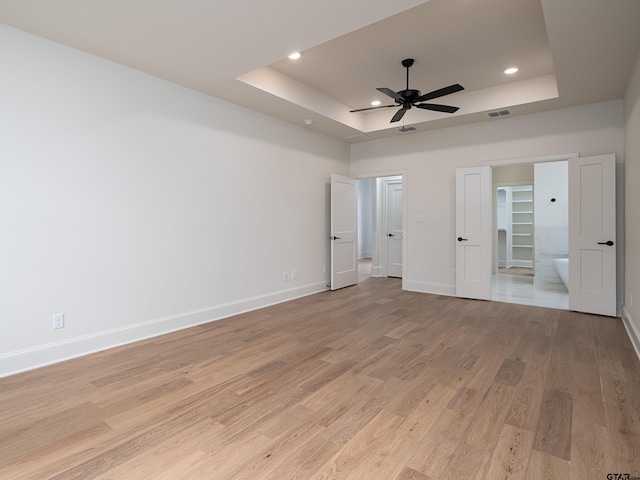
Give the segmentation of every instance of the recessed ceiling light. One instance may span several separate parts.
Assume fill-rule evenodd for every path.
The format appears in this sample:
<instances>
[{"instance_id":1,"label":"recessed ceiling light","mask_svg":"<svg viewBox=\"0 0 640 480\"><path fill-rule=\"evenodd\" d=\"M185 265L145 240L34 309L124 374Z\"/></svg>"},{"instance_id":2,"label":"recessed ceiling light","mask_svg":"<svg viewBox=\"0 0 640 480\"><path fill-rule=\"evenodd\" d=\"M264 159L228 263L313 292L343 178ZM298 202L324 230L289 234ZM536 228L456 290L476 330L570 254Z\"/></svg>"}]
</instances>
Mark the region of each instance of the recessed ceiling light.
<instances>
[{"instance_id":1,"label":"recessed ceiling light","mask_svg":"<svg viewBox=\"0 0 640 480\"><path fill-rule=\"evenodd\" d=\"M302 54L299 52L293 52L287 57L292 60L296 60L300 58Z\"/></svg>"},{"instance_id":2,"label":"recessed ceiling light","mask_svg":"<svg viewBox=\"0 0 640 480\"><path fill-rule=\"evenodd\" d=\"M505 70L504 71L505 74L510 75L514 74L520 70L516 67L510 67Z\"/></svg>"},{"instance_id":3,"label":"recessed ceiling light","mask_svg":"<svg viewBox=\"0 0 640 480\"><path fill-rule=\"evenodd\" d=\"M375 100L371 102L372 107L373 106L377 106L381 104L381 101L377 100Z\"/></svg>"}]
</instances>

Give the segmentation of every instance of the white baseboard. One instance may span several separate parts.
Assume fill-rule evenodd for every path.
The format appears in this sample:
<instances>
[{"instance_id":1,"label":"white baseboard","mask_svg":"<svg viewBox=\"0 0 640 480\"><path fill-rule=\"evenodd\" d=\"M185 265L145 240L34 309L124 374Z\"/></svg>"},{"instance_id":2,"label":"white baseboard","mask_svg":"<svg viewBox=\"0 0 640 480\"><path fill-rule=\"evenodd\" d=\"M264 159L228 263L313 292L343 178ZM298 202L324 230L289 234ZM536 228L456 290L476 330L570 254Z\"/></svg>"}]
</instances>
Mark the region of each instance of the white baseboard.
<instances>
[{"instance_id":1,"label":"white baseboard","mask_svg":"<svg viewBox=\"0 0 640 480\"><path fill-rule=\"evenodd\" d=\"M456 291L455 285L433 283L425 282L407 281L406 288L409 291L442 295L451 296L455 296Z\"/></svg>"},{"instance_id":2,"label":"white baseboard","mask_svg":"<svg viewBox=\"0 0 640 480\"><path fill-rule=\"evenodd\" d=\"M533 266L533 261L529 260L512 260L510 265L508 266L515 267L532 268Z\"/></svg>"},{"instance_id":3,"label":"white baseboard","mask_svg":"<svg viewBox=\"0 0 640 480\"><path fill-rule=\"evenodd\" d=\"M623 305L622 312L623 312L622 319L624 325L626 329L631 342L637 355L640 361L640 331L634 322L628 310Z\"/></svg>"},{"instance_id":4,"label":"white baseboard","mask_svg":"<svg viewBox=\"0 0 640 480\"><path fill-rule=\"evenodd\" d=\"M316 283L237 301L182 313L113 329L11 352L0 354L0 378L104 350L191 327L298 298L327 290L326 282Z\"/></svg>"}]
</instances>

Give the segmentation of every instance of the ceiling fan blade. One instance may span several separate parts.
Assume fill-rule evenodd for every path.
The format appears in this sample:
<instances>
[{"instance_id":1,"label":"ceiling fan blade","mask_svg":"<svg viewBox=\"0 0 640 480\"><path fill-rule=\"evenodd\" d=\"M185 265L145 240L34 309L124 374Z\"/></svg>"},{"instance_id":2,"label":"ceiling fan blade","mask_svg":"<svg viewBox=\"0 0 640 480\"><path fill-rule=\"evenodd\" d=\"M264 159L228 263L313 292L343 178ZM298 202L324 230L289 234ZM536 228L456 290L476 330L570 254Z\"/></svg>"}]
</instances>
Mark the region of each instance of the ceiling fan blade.
<instances>
[{"instance_id":1,"label":"ceiling fan blade","mask_svg":"<svg viewBox=\"0 0 640 480\"><path fill-rule=\"evenodd\" d=\"M390 123L396 122L402 119L404 115L408 109L403 107L402 109L398 110L391 120Z\"/></svg>"},{"instance_id":2,"label":"ceiling fan blade","mask_svg":"<svg viewBox=\"0 0 640 480\"><path fill-rule=\"evenodd\" d=\"M384 108L392 107L396 107L399 105L395 104L391 104L393 105L387 105L371 107L364 108L360 109L350 110L350 113L377 109Z\"/></svg>"},{"instance_id":3,"label":"ceiling fan blade","mask_svg":"<svg viewBox=\"0 0 640 480\"><path fill-rule=\"evenodd\" d=\"M426 103L424 104L418 104L413 106L423 109L430 110L447 113L455 113L459 108L459 107L437 104Z\"/></svg>"},{"instance_id":4,"label":"ceiling fan blade","mask_svg":"<svg viewBox=\"0 0 640 480\"><path fill-rule=\"evenodd\" d=\"M377 89L377 90L389 96L399 102L402 103L404 102L404 98L400 95L394 91L388 88L382 87L378 88Z\"/></svg>"},{"instance_id":5,"label":"ceiling fan blade","mask_svg":"<svg viewBox=\"0 0 640 480\"><path fill-rule=\"evenodd\" d=\"M458 84L454 84L449 86L427 93L417 98L414 102L421 102L429 100L458 92L465 88Z\"/></svg>"}]
</instances>

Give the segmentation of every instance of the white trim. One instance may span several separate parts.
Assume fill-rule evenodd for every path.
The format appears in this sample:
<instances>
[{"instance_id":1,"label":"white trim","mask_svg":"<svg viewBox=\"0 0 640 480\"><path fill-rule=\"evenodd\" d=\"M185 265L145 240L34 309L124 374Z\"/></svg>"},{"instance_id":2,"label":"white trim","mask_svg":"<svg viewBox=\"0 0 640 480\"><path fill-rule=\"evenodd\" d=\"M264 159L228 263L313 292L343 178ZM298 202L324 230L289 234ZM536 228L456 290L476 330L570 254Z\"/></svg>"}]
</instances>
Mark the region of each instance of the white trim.
<instances>
[{"instance_id":1,"label":"white trim","mask_svg":"<svg viewBox=\"0 0 640 480\"><path fill-rule=\"evenodd\" d=\"M394 170L377 172L363 173L359 174L351 175L353 178L360 179L374 178L391 177L398 177L398 179L406 177L407 171L406 169L400 169L398 170Z\"/></svg>"},{"instance_id":2,"label":"white trim","mask_svg":"<svg viewBox=\"0 0 640 480\"><path fill-rule=\"evenodd\" d=\"M371 272L371 276L374 277L382 277L385 275L382 275L382 267L378 266L372 266Z\"/></svg>"},{"instance_id":3,"label":"white trim","mask_svg":"<svg viewBox=\"0 0 640 480\"><path fill-rule=\"evenodd\" d=\"M0 378L11 375L123 345L203 324L317 293L328 290L323 281L242 300L159 318L122 327L29 348L6 353L0 355Z\"/></svg>"},{"instance_id":4,"label":"white trim","mask_svg":"<svg viewBox=\"0 0 640 480\"><path fill-rule=\"evenodd\" d=\"M408 281L406 290L408 291L431 294L450 296L456 296L456 289L455 285L424 282Z\"/></svg>"},{"instance_id":5,"label":"white trim","mask_svg":"<svg viewBox=\"0 0 640 480\"><path fill-rule=\"evenodd\" d=\"M567 160L571 158L579 157L579 152L570 152L572 153L557 154L534 157L530 157L514 159L494 160L486 161L482 164L494 167L522 164L531 164Z\"/></svg>"},{"instance_id":6,"label":"white trim","mask_svg":"<svg viewBox=\"0 0 640 480\"><path fill-rule=\"evenodd\" d=\"M352 178L361 179L372 178L376 179L390 177L397 177L402 180L403 188L403 233L402 260L402 290L409 290L408 283L408 226L408 211L409 181L407 169L392 170L375 172L368 172L357 174L352 174ZM379 265L372 267L372 276L383 276L379 269L374 275L374 268L383 269L380 260L380 237L381 233L379 221L380 219L379 202L377 181L374 187L376 190L376 201L374 201L374 232L372 261Z\"/></svg>"},{"instance_id":7,"label":"white trim","mask_svg":"<svg viewBox=\"0 0 640 480\"><path fill-rule=\"evenodd\" d=\"M622 311L623 312L622 319L623 324L625 327L630 340L638 358L640 361L640 331L632 319L630 314L626 306L623 306Z\"/></svg>"}]
</instances>

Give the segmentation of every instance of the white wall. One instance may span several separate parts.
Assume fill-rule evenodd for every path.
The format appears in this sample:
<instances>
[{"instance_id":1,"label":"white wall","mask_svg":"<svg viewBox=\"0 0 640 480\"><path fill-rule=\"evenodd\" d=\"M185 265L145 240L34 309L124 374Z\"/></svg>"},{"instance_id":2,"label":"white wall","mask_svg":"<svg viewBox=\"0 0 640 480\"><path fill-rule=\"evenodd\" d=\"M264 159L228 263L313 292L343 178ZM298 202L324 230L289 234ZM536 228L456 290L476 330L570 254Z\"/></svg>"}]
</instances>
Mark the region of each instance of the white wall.
<instances>
[{"instance_id":1,"label":"white wall","mask_svg":"<svg viewBox=\"0 0 640 480\"><path fill-rule=\"evenodd\" d=\"M373 187L374 179L369 178L367 179L360 179L357 181L358 193L358 258L372 258L373 254Z\"/></svg>"},{"instance_id":2,"label":"white wall","mask_svg":"<svg viewBox=\"0 0 640 480\"><path fill-rule=\"evenodd\" d=\"M568 200L568 161L563 161L555 162L539 163L534 165L535 177L534 199L535 249L535 277L536 285L541 286L549 284L562 284L562 281L556 270L553 262L553 258L565 258L569 255Z\"/></svg>"},{"instance_id":3,"label":"white wall","mask_svg":"<svg viewBox=\"0 0 640 480\"><path fill-rule=\"evenodd\" d=\"M0 375L32 367L325 289L328 241L327 212L330 173L349 174L349 145L157 79L143 73L4 26L0 26L0 225ZM65 313L65 329L52 331L52 314ZM296 270L297 279L282 282L282 272Z\"/></svg>"},{"instance_id":4,"label":"white wall","mask_svg":"<svg viewBox=\"0 0 640 480\"><path fill-rule=\"evenodd\" d=\"M353 144L351 170L353 175L370 174L404 168L407 173L404 179L405 194L408 198L408 218L412 219L417 214L425 214L425 223L408 223L407 228L407 288L411 290L447 294L455 294L455 279L450 275L455 263L455 171L457 167L477 166L492 161L546 156L560 153L579 152L581 156L614 153L621 172L623 159L623 111L620 100L524 116L500 119L476 124L416 133Z\"/></svg>"},{"instance_id":5,"label":"white wall","mask_svg":"<svg viewBox=\"0 0 640 480\"><path fill-rule=\"evenodd\" d=\"M536 225L538 224L548 226L566 226L568 223L568 161L553 162L539 163L534 165L535 179L535 189L534 208Z\"/></svg>"},{"instance_id":6,"label":"white wall","mask_svg":"<svg viewBox=\"0 0 640 480\"><path fill-rule=\"evenodd\" d=\"M625 190L625 256L626 260L625 281L624 313L629 322L630 329L634 332L636 350L640 356L640 263L639 259L640 245L640 187L640 136L637 132L640 132L640 54L635 63L635 67L626 92L624 103L625 127L625 154L626 158L624 174ZM630 302L633 294L634 303Z\"/></svg>"}]
</instances>

